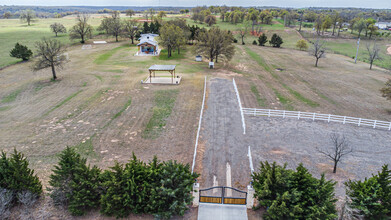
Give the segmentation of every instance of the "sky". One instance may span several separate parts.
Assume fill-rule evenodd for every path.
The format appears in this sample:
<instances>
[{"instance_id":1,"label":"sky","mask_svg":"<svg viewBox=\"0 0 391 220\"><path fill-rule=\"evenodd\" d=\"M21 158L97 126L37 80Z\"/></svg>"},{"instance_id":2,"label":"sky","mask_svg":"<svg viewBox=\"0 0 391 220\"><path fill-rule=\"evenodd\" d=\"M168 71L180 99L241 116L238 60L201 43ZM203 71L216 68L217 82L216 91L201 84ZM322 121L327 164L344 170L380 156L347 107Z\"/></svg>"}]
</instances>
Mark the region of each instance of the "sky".
<instances>
[{"instance_id":1,"label":"sky","mask_svg":"<svg viewBox=\"0 0 391 220\"><path fill-rule=\"evenodd\" d=\"M0 5L28 5L51 6L79 6L83 5L88 6L183 6L214 5L243 6L268 6L291 7L350 7L391 9L391 0L60 0L0 0Z\"/></svg>"}]
</instances>

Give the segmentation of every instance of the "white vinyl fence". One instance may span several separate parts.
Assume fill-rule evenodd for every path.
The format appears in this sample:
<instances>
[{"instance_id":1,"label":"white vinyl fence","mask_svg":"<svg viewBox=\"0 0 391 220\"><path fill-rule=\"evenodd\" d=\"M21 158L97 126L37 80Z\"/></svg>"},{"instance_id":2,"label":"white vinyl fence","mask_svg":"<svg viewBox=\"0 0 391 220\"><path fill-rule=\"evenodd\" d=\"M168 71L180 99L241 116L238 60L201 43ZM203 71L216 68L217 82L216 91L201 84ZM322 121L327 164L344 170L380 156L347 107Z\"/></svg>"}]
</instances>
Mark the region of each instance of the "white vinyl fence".
<instances>
[{"instance_id":1,"label":"white vinyl fence","mask_svg":"<svg viewBox=\"0 0 391 220\"><path fill-rule=\"evenodd\" d=\"M359 118L345 116L341 116L329 114L311 113L307 112L293 111L280 110L264 109L246 108L242 108L244 115L260 116L277 117L290 118L305 119L320 120L330 122L339 122L345 124L354 124L360 126L367 126L375 128L381 128L391 130L391 122L384 121L374 120Z\"/></svg>"}]
</instances>

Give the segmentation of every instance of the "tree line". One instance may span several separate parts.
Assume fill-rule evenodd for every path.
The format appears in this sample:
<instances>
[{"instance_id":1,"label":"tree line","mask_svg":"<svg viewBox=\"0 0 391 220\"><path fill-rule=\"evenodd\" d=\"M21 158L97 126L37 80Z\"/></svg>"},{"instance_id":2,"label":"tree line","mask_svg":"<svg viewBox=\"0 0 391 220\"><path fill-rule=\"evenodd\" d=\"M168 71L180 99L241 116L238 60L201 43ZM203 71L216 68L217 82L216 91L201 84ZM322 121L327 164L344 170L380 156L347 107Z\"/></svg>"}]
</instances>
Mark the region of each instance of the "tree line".
<instances>
[{"instance_id":1,"label":"tree line","mask_svg":"<svg viewBox=\"0 0 391 220\"><path fill-rule=\"evenodd\" d=\"M144 163L133 154L132 158L125 164L116 163L109 170L102 170L96 166L91 166L72 148L68 147L59 154L59 162L54 167L50 176L48 191L51 198L56 206L66 207L71 214L77 216L84 215L88 210L99 209L103 215L118 217L126 217L131 214L151 214L159 219L168 219L175 215L183 215L192 201L191 193L193 184L199 174L191 173L189 165L180 164L175 161L159 161L156 156L148 163ZM29 162L23 154L15 150L9 157L4 151L0 156L0 219L7 219L10 215L10 209L14 206L20 204L25 209L20 218L28 219L32 218L31 209L43 192L42 184L33 170L29 168Z\"/></svg>"}]
</instances>

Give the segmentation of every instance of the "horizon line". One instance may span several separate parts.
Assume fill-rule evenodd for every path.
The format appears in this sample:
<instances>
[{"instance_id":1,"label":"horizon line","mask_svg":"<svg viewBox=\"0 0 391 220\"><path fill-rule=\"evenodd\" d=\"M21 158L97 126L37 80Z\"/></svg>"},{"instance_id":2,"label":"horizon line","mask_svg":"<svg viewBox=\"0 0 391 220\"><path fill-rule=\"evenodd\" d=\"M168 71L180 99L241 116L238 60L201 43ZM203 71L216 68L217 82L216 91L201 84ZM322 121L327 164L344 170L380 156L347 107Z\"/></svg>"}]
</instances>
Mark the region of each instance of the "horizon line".
<instances>
[{"instance_id":1,"label":"horizon line","mask_svg":"<svg viewBox=\"0 0 391 220\"><path fill-rule=\"evenodd\" d=\"M39 4L35 5L15 4L17 5L0 5L1 6L24 6L39 7L37 6L46 7L170 7L174 8L177 7L190 8L206 6L206 7L213 6L217 6L238 7L249 8L254 7L254 8L258 7L262 7L281 8L292 8L296 9L305 8L315 8L336 9L346 9L350 8L359 9L374 9L391 10L391 8L377 8L365 7L343 6L332 6L328 7L322 6L308 6L304 7L292 6L275 6L271 5L255 6L251 6L229 5L207 5L185 6L169 6L159 5L161 6L153 5L142 6L128 5L52 5L54 6L48 5L43 5Z\"/></svg>"}]
</instances>

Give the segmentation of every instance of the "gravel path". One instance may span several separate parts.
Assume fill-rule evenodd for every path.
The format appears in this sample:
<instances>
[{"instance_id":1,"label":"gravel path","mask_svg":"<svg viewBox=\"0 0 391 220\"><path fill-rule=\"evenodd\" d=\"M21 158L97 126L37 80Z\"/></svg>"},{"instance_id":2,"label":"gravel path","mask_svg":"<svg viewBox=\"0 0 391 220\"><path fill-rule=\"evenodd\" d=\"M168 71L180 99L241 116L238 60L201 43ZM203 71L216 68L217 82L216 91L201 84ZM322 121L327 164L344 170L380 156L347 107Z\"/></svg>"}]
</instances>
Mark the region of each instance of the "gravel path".
<instances>
[{"instance_id":1,"label":"gravel path","mask_svg":"<svg viewBox=\"0 0 391 220\"><path fill-rule=\"evenodd\" d=\"M231 80L217 78L210 81L208 87L208 98L206 103L206 107L202 124L201 137L201 141L205 146L204 156L202 161L201 188L206 188L214 186L229 186L230 184L234 187L243 189L248 184L250 177L250 172L248 164L247 149L243 134L240 112L234 88Z\"/></svg>"},{"instance_id":2,"label":"gravel path","mask_svg":"<svg viewBox=\"0 0 391 220\"><path fill-rule=\"evenodd\" d=\"M231 80L216 78L210 81L208 87L208 97L201 130L201 142L203 146L200 183L202 189L214 186L231 186L242 189L249 184L250 178L249 162L247 154L248 146L251 146L252 156L255 170L257 170L261 161L275 161L279 164L288 163L288 168L295 169L301 162L315 177L320 177L321 173L325 173L327 178L337 181L336 190L336 196L340 199L345 198L345 188L343 183L349 179L363 179L380 170L383 164L391 164L391 135L390 131L347 125L317 121L276 118L245 116L246 122L246 135L242 135L241 117L235 92ZM334 132L345 135L354 151L339 162L337 173L332 174L333 162L318 152L316 148L326 149L332 147L329 135Z\"/></svg>"},{"instance_id":3,"label":"gravel path","mask_svg":"<svg viewBox=\"0 0 391 220\"><path fill-rule=\"evenodd\" d=\"M308 170L314 175L319 177L322 172L326 172L326 178L338 181L336 188L336 195L342 199L345 194L343 182L349 179L363 179L380 170L383 164L391 164L391 132L377 129L359 127L352 125L345 125L337 123L331 123L316 121L276 118L246 116L247 134L249 146L251 145L255 171L259 166L260 161L268 160L270 162L276 161L278 164L288 163L288 168L295 168L299 163L303 163ZM326 149L332 146L330 139L330 134L334 132L344 134L354 151L341 160L336 174L332 174L333 163L323 155L317 152L316 147Z\"/></svg>"}]
</instances>

